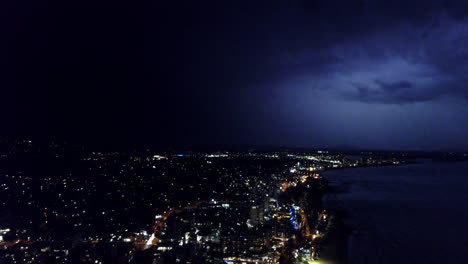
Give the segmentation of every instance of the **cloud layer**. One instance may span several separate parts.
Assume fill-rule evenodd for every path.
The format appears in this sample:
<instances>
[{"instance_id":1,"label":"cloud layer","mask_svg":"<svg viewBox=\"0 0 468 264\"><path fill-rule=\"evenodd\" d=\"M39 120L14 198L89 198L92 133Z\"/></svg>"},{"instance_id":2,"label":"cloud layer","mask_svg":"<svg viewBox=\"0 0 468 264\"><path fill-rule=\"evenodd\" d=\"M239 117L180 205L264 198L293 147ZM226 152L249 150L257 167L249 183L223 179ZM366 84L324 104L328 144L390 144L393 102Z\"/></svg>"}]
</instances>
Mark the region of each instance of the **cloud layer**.
<instances>
[{"instance_id":1,"label":"cloud layer","mask_svg":"<svg viewBox=\"0 0 468 264\"><path fill-rule=\"evenodd\" d=\"M464 19L456 21L445 15L441 15L424 24L413 25L403 21L387 29L362 35L357 39L335 43L328 48L303 54L293 55L286 62L286 67L298 68L299 74L285 79L284 85L288 85L289 81L301 80L303 86L322 91L323 96L333 95L348 100L353 100L369 103L402 104L440 100L448 98L466 102L468 94L468 25L468 20ZM324 62L321 58L328 58Z\"/></svg>"},{"instance_id":2,"label":"cloud layer","mask_svg":"<svg viewBox=\"0 0 468 264\"><path fill-rule=\"evenodd\" d=\"M117 0L110 2L66 2L45 4L40 1L0 1L1 42L0 47L0 89L2 133L50 136L58 135L73 136L88 141L149 142L164 144L256 144L314 146L344 145L389 148L468 148L468 114L466 108L468 97L468 1L404 0L380 1L371 0L277 1L159 1L132 3Z\"/></svg>"}]
</instances>

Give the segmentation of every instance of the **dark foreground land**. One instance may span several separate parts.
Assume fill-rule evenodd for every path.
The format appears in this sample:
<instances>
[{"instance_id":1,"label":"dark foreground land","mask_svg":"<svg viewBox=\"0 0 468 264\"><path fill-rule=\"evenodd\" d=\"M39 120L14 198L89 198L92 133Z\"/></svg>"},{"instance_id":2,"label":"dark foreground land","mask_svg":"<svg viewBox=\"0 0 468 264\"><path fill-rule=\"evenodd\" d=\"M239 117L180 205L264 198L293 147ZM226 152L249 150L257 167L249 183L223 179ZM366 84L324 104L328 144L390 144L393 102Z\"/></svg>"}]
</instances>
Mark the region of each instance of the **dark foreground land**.
<instances>
[{"instance_id":1,"label":"dark foreground land","mask_svg":"<svg viewBox=\"0 0 468 264\"><path fill-rule=\"evenodd\" d=\"M189 263L345 263L349 230L341 221L341 215L327 210L322 204L322 196L330 191L327 182L320 174L323 170L350 167L396 165L409 162L401 158L378 155L351 159L340 153L278 151L258 152L153 152L148 150L127 152L90 152L80 148L55 144L39 147L28 141L22 141L2 151L0 161L0 186L3 192L0 207L0 263Z\"/></svg>"}]
</instances>

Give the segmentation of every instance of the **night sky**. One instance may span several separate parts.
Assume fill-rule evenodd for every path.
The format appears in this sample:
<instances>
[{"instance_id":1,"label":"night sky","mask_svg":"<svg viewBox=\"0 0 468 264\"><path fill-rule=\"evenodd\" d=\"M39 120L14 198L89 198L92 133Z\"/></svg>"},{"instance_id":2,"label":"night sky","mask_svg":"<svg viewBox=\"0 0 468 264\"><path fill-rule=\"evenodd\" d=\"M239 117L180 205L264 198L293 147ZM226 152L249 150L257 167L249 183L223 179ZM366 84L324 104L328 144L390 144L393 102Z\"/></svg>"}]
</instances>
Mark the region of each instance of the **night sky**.
<instances>
[{"instance_id":1,"label":"night sky","mask_svg":"<svg viewBox=\"0 0 468 264\"><path fill-rule=\"evenodd\" d=\"M2 1L0 5L0 134L8 136L29 136L39 138L68 138L79 141L114 145L125 144L140 144L180 146L229 145L435 150L468 150L468 1L288 1L172 1L163 2L117 1L31 1Z\"/></svg>"}]
</instances>

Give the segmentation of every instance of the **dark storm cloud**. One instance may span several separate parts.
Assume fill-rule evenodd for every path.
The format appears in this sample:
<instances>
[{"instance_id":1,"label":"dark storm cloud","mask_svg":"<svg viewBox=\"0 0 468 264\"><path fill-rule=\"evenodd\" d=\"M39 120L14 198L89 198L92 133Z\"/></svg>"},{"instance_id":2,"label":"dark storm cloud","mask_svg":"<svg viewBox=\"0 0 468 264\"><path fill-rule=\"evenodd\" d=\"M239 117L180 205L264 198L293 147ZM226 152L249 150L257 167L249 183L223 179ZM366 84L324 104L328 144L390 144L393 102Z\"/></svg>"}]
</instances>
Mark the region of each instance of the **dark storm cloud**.
<instances>
[{"instance_id":1,"label":"dark storm cloud","mask_svg":"<svg viewBox=\"0 0 468 264\"><path fill-rule=\"evenodd\" d=\"M371 87L355 84L354 85L358 93L350 95L350 97L363 102L372 103L390 103L401 104L418 102L427 101L434 99L437 95L433 93L429 93L423 89L410 89L414 88L413 83L406 81L401 81L393 83L386 83L376 80L375 83L377 87L376 89L370 88Z\"/></svg>"},{"instance_id":2,"label":"dark storm cloud","mask_svg":"<svg viewBox=\"0 0 468 264\"><path fill-rule=\"evenodd\" d=\"M407 89L413 87L413 84L407 81L402 81L391 83L386 83L378 80L374 81L380 86L382 90L390 92L396 92Z\"/></svg>"},{"instance_id":3,"label":"dark storm cloud","mask_svg":"<svg viewBox=\"0 0 468 264\"><path fill-rule=\"evenodd\" d=\"M280 130L295 137L291 142L306 142L310 140L316 144L334 144L338 141L345 144L355 144L390 148L401 147L428 148L466 145L467 117L465 108L467 104L468 26L466 2L452 3L448 5L435 2L416 2L389 1L385 3L345 6L347 11L325 12L321 11L324 16L331 14L330 19L314 20L314 9L303 11L308 14L308 24L299 28L302 33L297 35L301 40L295 48L284 49L278 56L273 55L270 60L277 68L273 70L274 80L266 85L261 94L272 94L264 117L276 116L275 123L268 125L268 131ZM336 9L343 7L336 4Z\"/></svg>"},{"instance_id":4,"label":"dark storm cloud","mask_svg":"<svg viewBox=\"0 0 468 264\"><path fill-rule=\"evenodd\" d=\"M314 54L301 54L302 62L292 66L304 69L306 71L295 70L302 76L303 84L311 89L319 89L327 96L333 95L340 96L346 100L355 100L371 103L391 103L400 104L429 101L449 97L457 99L466 99L467 92L468 52L468 19L460 19L456 20L444 13L436 15L426 23L412 24L404 20L394 25L389 25L385 30L371 31L354 39L331 44L329 48L320 50L321 56L331 58L326 61L309 61L308 57L318 56ZM308 73L307 69L314 69Z\"/></svg>"},{"instance_id":5,"label":"dark storm cloud","mask_svg":"<svg viewBox=\"0 0 468 264\"><path fill-rule=\"evenodd\" d=\"M97 133L103 138L128 138L134 140L161 142L308 144L307 137L291 134L292 127L311 138L323 139L332 134L339 139L347 118L341 116L340 107L368 113L378 108L382 115L388 115L393 106L404 106L449 101L466 102L468 65L467 24L468 3L452 1L327 1L159 1L132 3L117 1L108 2L46 3L39 1L2 3L0 21L3 25L0 55L2 87L7 87L1 95L5 131L48 134L68 134L92 139ZM373 125L377 117L361 115L362 127Z\"/></svg>"}]
</instances>

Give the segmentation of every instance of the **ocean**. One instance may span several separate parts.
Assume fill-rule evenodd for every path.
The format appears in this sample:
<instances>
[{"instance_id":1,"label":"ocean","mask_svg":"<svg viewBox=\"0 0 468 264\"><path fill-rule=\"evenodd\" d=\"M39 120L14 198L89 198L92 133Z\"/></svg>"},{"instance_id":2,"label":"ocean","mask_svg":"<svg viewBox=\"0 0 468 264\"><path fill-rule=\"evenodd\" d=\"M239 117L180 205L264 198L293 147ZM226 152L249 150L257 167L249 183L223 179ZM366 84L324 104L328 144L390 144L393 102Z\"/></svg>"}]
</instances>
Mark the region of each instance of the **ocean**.
<instances>
[{"instance_id":1,"label":"ocean","mask_svg":"<svg viewBox=\"0 0 468 264\"><path fill-rule=\"evenodd\" d=\"M440 163L424 162L419 164L379 167L358 168L327 171L323 175L339 193L324 196L325 205L331 208L347 212L344 222L353 230L348 241L348 263L353 264L404 263L452 263L468 263L468 162Z\"/></svg>"}]
</instances>

